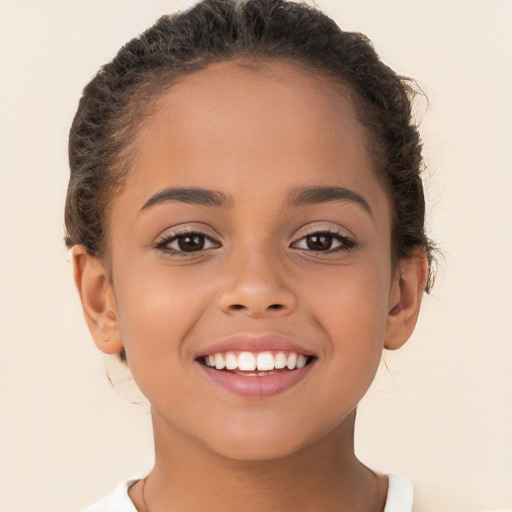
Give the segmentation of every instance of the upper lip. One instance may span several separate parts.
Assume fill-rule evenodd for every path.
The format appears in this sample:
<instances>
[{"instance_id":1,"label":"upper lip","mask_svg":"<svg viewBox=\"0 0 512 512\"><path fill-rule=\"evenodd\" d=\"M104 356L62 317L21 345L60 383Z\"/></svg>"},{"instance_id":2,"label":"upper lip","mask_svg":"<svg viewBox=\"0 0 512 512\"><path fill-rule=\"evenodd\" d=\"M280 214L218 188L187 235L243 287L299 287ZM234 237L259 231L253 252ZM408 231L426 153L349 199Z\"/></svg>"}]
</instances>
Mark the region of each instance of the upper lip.
<instances>
[{"instance_id":1,"label":"upper lip","mask_svg":"<svg viewBox=\"0 0 512 512\"><path fill-rule=\"evenodd\" d=\"M195 355L197 357L206 356L218 353L233 351L244 351L256 353L266 351L286 351L295 352L307 356L313 356L314 354L299 343L286 337L274 333L258 334L249 334L245 333L232 335L222 339L214 343Z\"/></svg>"}]
</instances>

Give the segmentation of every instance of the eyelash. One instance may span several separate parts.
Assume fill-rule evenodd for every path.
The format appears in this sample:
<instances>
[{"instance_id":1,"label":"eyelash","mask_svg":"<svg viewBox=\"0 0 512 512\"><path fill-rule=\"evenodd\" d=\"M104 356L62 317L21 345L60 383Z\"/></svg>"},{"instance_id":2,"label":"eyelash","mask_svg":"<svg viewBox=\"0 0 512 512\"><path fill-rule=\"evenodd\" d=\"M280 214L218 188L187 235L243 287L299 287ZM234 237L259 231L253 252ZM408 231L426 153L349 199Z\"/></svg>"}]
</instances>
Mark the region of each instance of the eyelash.
<instances>
[{"instance_id":1,"label":"eyelash","mask_svg":"<svg viewBox=\"0 0 512 512\"><path fill-rule=\"evenodd\" d=\"M215 248L220 245L220 243L207 234L197 230L183 230L179 232L172 233L157 242L154 249L160 250L166 253L183 257L189 257L195 254L204 253L204 251L208 251ZM174 242L178 242L185 237L201 237L204 244L206 240L213 246L205 248L203 247L198 250L187 251L178 249L174 249L169 246Z\"/></svg>"},{"instance_id":2,"label":"eyelash","mask_svg":"<svg viewBox=\"0 0 512 512\"><path fill-rule=\"evenodd\" d=\"M219 247L220 243L207 234L197 230L184 230L177 233L172 233L156 243L154 248L168 254L175 255L182 257L188 257L208 251ZM348 252L354 249L358 245L355 241L339 231L327 229L312 231L291 244L290 247L318 254L332 254L340 252ZM296 247L300 241L307 241L308 237L317 236L318 237L322 236L331 237L330 244L331 246L334 240L340 243L338 247L322 250L300 247ZM201 247L196 250L187 251L182 249L171 248L170 245L174 242L178 242L185 237L201 237L203 244L210 243L211 247Z\"/></svg>"},{"instance_id":3,"label":"eyelash","mask_svg":"<svg viewBox=\"0 0 512 512\"><path fill-rule=\"evenodd\" d=\"M323 236L330 237L331 246L334 240L341 244L337 247L324 250L316 250L309 248L298 248L308 252L320 254L333 254L341 252L348 252L356 248L357 244L355 241L340 231L328 229L323 229L319 230L314 230L308 233L292 244L292 247L302 241L307 242L307 238L314 236L318 237Z\"/></svg>"}]
</instances>

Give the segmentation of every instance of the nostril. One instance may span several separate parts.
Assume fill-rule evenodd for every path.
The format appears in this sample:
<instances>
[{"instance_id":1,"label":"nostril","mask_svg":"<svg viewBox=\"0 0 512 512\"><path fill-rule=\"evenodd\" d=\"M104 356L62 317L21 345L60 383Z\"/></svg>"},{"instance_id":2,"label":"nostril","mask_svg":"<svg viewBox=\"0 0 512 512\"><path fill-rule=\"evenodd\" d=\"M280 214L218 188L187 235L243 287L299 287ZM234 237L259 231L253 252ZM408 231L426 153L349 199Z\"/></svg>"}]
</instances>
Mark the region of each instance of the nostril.
<instances>
[{"instance_id":1,"label":"nostril","mask_svg":"<svg viewBox=\"0 0 512 512\"><path fill-rule=\"evenodd\" d=\"M268 307L267 309L279 310L283 309L284 306L281 304L273 304L269 306Z\"/></svg>"},{"instance_id":2,"label":"nostril","mask_svg":"<svg viewBox=\"0 0 512 512\"><path fill-rule=\"evenodd\" d=\"M246 308L243 305L239 304L234 304L230 307L235 310L240 310Z\"/></svg>"}]
</instances>

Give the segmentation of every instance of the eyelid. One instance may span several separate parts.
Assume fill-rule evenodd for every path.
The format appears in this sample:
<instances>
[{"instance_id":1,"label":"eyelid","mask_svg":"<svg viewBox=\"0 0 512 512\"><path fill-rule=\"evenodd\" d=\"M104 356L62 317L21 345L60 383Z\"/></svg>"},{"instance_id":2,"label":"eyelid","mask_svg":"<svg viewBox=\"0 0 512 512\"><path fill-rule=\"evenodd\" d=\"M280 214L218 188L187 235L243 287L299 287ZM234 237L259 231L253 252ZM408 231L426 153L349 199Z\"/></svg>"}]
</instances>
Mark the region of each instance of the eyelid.
<instances>
[{"instance_id":1,"label":"eyelid","mask_svg":"<svg viewBox=\"0 0 512 512\"><path fill-rule=\"evenodd\" d=\"M184 225L182 226L178 226L165 230L163 234L159 235L153 246L154 250L160 250L172 254L176 254L182 256L198 255L205 252L222 245L219 234L213 235L200 227L197 227L193 225ZM187 235L199 235L203 237L213 244L216 247L207 247L195 252L193 251L188 252L177 249L173 249L167 246L172 242L182 236L186 236Z\"/></svg>"},{"instance_id":2,"label":"eyelid","mask_svg":"<svg viewBox=\"0 0 512 512\"><path fill-rule=\"evenodd\" d=\"M351 250L358 246L358 243L353 235L339 226L334 227L334 226L317 225L313 226L309 225L303 228L304 231L299 235L295 237L293 242L290 245L291 248L295 248L309 252L314 252L320 255L345 251L346 252ZM294 247L300 242L310 236L319 234L327 234L332 236L342 243L340 246L333 249L329 249L324 251L314 251L308 248Z\"/></svg>"},{"instance_id":3,"label":"eyelid","mask_svg":"<svg viewBox=\"0 0 512 512\"><path fill-rule=\"evenodd\" d=\"M334 224L327 222L323 222L310 222L297 229L296 233L298 233L294 236L294 240L298 240L309 235L321 233L328 233L333 235L337 235L343 238L349 239L356 242L356 237L347 229L343 227L338 224Z\"/></svg>"},{"instance_id":4,"label":"eyelid","mask_svg":"<svg viewBox=\"0 0 512 512\"><path fill-rule=\"evenodd\" d=\"M170 237L198 233L214 240L221 240L222 238L219 233L207 224L197 222L190 222L172 226L171 226L161 231L156 240L159 241Z\"/></svg>"}]
</instances>

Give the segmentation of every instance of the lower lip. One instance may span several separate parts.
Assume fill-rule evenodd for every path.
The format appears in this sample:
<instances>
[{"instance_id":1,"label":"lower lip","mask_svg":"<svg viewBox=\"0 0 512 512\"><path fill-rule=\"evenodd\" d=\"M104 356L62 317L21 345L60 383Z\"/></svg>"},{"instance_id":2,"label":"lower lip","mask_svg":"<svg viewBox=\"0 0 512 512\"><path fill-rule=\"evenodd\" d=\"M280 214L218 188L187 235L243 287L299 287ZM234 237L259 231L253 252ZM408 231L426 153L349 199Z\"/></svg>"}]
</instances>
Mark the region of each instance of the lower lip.
<instances>
[{"instance_id":1,"label":"lower lip","mask_svg":"<svg viewBox=\"0 0 512 512\"><path fill-rule=\"evenodd\" d=\"M314 363L314 361L302 368L293 370L286 370L272 375L262 376L247 376L229 372L216 370L198 363L202 371L211 381L234 394L245 397L258 398L269 397L284 392L300 382L306 377Z\"/></svg>"}]
</instances>

